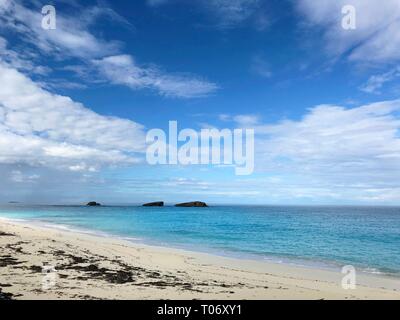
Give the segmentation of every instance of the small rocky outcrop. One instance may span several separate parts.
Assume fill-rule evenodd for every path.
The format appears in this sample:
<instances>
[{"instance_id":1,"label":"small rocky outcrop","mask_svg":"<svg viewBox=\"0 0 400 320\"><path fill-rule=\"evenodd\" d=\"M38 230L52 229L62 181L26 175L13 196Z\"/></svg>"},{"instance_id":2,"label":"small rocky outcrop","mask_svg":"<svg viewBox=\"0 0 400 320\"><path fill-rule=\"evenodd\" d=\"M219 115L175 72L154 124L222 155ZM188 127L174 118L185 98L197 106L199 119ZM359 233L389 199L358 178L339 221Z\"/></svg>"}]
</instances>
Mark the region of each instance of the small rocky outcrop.
<instances>
[{"instance_id":1,"label":"small rocky outcrop","mask_svg":"<svg viewBox=\"0 0 400 320\"><path fill-rule=\"evenodd\" d=\"M143 204L144 207L162 207L164 206L164 202L160 201L161 202L154 202Z\"/></svg>"},{"instance_id":2,"label":"small rocky outcrop","mask_svg":"<svg viewBox=\"0 0 400 320\"><path fill-rule=\"evenodd\" d=\"M93 201L94 202L91 202L87 203L87 206L92 207L101 206L101 204Z\"/></svg>"},{"instance_id":3,"label":"small rocky outcrop","mask_svg":"<svg viewBox=\"0 0 400 320\"><path fill-rule=\"evenodd\" d=\"M194 202L190 202L177 204L174 206L179 207L208 207L208 206L205 202L195 201Z\"/></svg>"}]
</instances>

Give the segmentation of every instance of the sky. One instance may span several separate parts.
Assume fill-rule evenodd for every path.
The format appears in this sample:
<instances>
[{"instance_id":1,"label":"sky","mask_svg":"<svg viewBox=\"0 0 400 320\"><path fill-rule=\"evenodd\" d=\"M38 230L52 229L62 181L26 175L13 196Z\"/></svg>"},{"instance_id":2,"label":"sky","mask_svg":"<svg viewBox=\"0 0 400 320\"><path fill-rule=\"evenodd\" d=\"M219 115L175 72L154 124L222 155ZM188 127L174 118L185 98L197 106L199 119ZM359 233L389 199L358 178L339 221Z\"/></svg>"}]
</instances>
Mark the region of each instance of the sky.
<instances>
[{"instance_id":1,"label":"sky","mask_svg":"<svg viewBox=\"0 0 400 320\"><path fill-rule=\"evenodd\" d=\"M134 204L162 200L168 203L199 200L212 204L359 205L400 205L400 2L396 0L194 0L80 1L0 0L0 204L12 201L39 204L81 204L92 200L107 204ZM205 128L229 129L250 128L255 132L255 166L252 175L238 176L231 165L149 165L146 160L146 136L150 129L160 128L168 132L169 121L177 121L179 130L189 128L198 131ZM43 29L42 7L51 4L56 10L56 29ZM355 29L346 29L342 26L344 5L352 5L356 11Z\"/></svg>"}]
</instances>

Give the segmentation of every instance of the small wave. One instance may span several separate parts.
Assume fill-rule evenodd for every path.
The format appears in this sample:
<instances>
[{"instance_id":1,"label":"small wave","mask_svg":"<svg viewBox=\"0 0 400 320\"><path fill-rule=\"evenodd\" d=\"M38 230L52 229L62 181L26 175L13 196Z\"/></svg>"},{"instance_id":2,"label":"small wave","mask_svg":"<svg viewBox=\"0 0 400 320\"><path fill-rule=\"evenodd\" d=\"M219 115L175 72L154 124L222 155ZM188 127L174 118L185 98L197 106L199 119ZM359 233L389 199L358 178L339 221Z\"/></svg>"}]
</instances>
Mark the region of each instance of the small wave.
<instances>
[{"instance_id":1,"label":"small wave","mask_svg":"<svg viewBox=\"0 0 400 320\"><path fill-rule=\"evenodd\" d=\"M47 221L41 221L35 220L37 221L30 221L39 226L55 230L59 230L74 233L89 235L95 236L99 236L105 238L111 238L135 242L141 241L143 239L138 238L122 236L120 235L107 233L107 232L96 230L77 227L75 227L68 225L55 223L51 223Z\"/></svg>"},{"instance_id":2,"label":"small wave","mask_svg":"<svg viewBox=\"0 0 400 320\"><path fill-rule=\"evenodd\" d=\"M18 218L14 218L0 217L0 220L8 222L14 222L19 223L23 222L27 222L30 220Z\"/></svg>"},{"instance_id":3,"label":"small wave","mask_svg":"<svg viewBox=\"0 0 400 320\"><path fill-rule=\"evenodd\" d=\"M105 232L97 230L83 228L75 227L68 225L57 223L53 223L48 221L42 220L30 219L12 218L4 217L0 217L0 221L10 222L15 223L25 223L23 224L29 223L36 226L41 227L48 228L54 230L59 230L67 232L83 234L117 239L135 242L139 242L143 240L140 238L112 234Z\"/></svg>"},{"instance_id":4,"label":"small wave","mask_svg":"<svg viewBox=\"0 0 400 320\"><path fill-rule=\"evenodd\" d=\"M366 273L374 274L378 274L380 275L385 274L385 273L375 268L369 267L365 268L362 271Z\"/></svg>"},{"instance_id":5,"label":"small wave","mask_svg":"<svg viewBox=\"0 0 400 320\"><path fill-rule=\"evenodd\" d=\"M142 238L128 237L124 236L122 237L112 236L118 238L122 240L128 241L139 242L143 241L143 239Z\"/></svg>"}]
</instances>

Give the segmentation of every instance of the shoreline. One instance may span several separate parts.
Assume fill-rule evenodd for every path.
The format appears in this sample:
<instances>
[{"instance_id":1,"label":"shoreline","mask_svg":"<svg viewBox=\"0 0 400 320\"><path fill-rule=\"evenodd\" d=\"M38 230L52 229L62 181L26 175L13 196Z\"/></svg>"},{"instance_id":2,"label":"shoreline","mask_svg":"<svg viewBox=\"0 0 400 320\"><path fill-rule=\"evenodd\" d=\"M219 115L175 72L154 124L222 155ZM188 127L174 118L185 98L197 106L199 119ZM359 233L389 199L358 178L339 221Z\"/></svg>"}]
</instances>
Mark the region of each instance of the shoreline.
<instances>
[{"instance_id":1,"label":"shoreline","mask_svg":"<svg viewBox=\"0 0 400 320\"><path fill-rule=\"evenodd\" d=\"M224 251L211 248L203 248L191 246L186 247L177 245L161 244L148 239L131 237L108 233L100 230L89 229L39 220L20 219L3 217L0 216L0 223L2 221L41 228L61 231L74 234L79 234L110 239L114 239L118 241L127 241L134 246L143 246L153 248L176 250L185 252L189 254L204 254L222 258L267 263L292 267L297 267L315 270L323 270L333 272L340 272L342 267L346 264L336 261L330 261L310 259L299 257L269 256L260 256L256 254L228 251ZM392 273L380 271L374 267L364 266L356 266L357 272L367 276L379 276L391 279L400 280L400 273Z\"/></svg>"},{"instance_id":2,"label":"shoreline","mask_svg":"<svg viewBox=\"0 0 400 320\"><path fill-rule=\"evenodd\" d=\"M400 299L400 279L387 276L361 273L357 275L357 290L344 290L341 286L342 273L329 270L296 266L286 264L225 257L204 253L147 245L116 238L56 229L20 222L14 222L2 217L0 221L0 231L9 236L0 236L0 246L6 248L0 261L0 286L4 292L11 293L15 299ZM59 278L55 287L49 290L42 290L42 267L44 263L55 264Z\"/></svg>"}]
</instances>

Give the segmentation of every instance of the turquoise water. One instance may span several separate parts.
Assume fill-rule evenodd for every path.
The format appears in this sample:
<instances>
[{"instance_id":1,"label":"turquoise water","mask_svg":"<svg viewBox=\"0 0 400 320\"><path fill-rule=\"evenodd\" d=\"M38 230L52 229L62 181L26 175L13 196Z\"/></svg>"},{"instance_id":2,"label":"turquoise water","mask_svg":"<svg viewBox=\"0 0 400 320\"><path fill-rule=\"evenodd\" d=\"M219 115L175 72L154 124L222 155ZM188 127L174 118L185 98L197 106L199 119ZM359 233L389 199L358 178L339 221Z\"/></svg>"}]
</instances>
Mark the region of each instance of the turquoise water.
<instances>
[{"instance_id":1,"label":"turquoise water","mask_svg":"<svg viewBox=\"0 0 400 320\"><path fill-rule=\"evenodd\" d=\"M11 206L0 208L0 217L33 220L38 223L53 224L74 229L90 230L150 244L181 248L230 256L300 263L312 263L336 267L351 264L366 271L400 275L400 208L388 207L299 207L267 206L263 207L251 206L226 206L206 208L179 208L171 207L155 208L133 207L81 207L39 206L33 207Z\"/></svg>"}]
</instances>

